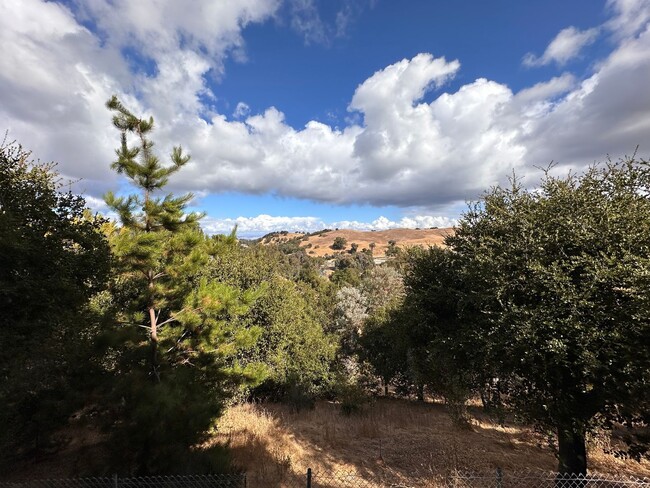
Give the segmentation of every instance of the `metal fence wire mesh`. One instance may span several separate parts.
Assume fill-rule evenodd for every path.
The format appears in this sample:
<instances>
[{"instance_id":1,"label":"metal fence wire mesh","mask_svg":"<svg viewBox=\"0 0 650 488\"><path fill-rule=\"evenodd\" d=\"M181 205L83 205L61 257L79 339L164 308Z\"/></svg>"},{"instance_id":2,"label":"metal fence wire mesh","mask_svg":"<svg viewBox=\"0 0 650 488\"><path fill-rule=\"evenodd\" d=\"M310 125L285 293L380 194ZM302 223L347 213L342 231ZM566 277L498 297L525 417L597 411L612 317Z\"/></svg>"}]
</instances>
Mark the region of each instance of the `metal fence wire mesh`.
<instances>
[{"instance_id":1,"label":"metal fence wire mesh","mask_svg":"<svg viewBox=\"0 0 650 488\"><path fill-rule=\"evenodd\" d=\"M136 478L91 478L44 480L36 480L20 482L0 482L0 488L259 488L273 487L294 488L399 488L434 487L457 488L650 488L650 479L630 476L587 475L583 476L541 472L504 472L498 470L488 473L484 472L480 473L458 472L446 477L426 480L422 479L402 480L368 479L356 474L317 472L311 472L303 474L294 473L281 481L275 481L260 479L247 479L246 474L144 477Z\"/></svg>"},{"instance_id":2,"label":"metal fence wire mesh","mask_svg":"<svg viewBox=\"0 0 650 488\"><path fill-rule=\"evenodd\" d=\"M642 488L650 488L650 478L638 478L631 476L611 476L599 474L578 475L538 472L509 473L497 470L489 476L484 473L479 474L469 473L457 473L447 479L446 487L455 488L481 488L485 487L506 488L622 488L627 487Z\"/></svg>"},{"instance_id":3,"label":"metal fence wire mesh","mask_svg":"<svg viewBox=\"0 0 650 488\"><path fill-rule=\"evenodd\" d=\"M34 480L19 482L0 482L0 488L246 488L246 474L220 474L217 475L158 476L129 478L120 478L116 477L106 478L86 478L68 479Z\"/></svg>"}]
</instances>

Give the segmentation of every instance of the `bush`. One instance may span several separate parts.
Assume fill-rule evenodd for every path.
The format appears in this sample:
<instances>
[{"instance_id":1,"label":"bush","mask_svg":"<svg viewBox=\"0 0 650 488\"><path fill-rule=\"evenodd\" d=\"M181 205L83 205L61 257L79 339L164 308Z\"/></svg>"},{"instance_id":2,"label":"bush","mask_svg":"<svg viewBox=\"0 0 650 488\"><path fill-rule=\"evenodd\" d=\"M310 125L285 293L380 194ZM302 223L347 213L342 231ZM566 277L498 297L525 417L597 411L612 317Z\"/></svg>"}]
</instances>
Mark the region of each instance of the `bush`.
<instances>
[{"instance_id":1,"label":"bush","mask_svg":"<svg viewBox=\"0 0 650 488\"><path fill-rule=\"evenodd\" d=\"M335 238L331 247L334 250L344 250L347 244L347 240L343 237L340 236Z\"/></svg>"},{"instance_id":2,"label":"bush","mask_svg":"<svg viewBox=\"0 0 650 488\"><path fill-rule=\"evenodd\" d=\"M309 387L309 386L299 382L293 382L289 387L286 394L285 402L291 406L294 411L298 413L303 410L313 410L315 407L315 396Z\"/></svg>"},{"instance_id":3,"label":"bush","mask_svg":"<svg viewBox=\"0 0 650 488\"><path fill-rule=\"evenodd\" d=\"M351 382L340 377L335 389L337 400L339 401L341 412L344 415L349 416L362 413L365 406L369 403L369 398L363 389L356 383Z\"/></svg>"}]
</instances>

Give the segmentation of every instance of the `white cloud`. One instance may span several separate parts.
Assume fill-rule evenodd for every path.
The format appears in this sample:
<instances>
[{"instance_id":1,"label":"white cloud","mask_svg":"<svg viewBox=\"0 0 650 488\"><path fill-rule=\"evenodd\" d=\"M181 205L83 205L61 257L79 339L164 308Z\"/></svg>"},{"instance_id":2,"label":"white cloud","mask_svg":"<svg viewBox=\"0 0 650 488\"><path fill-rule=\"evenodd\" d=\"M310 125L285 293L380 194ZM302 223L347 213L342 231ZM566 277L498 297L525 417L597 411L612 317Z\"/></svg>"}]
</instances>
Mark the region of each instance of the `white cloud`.
<instances>
[{"instance_id":1,"label":"white cloud","mask_svg":"<svg viewBox=\"0 0 650 488\"><path fill-rule=\"evenodd\" d=\"M206 86L204 77L210 70L219 74L226 54L242 47L241 30L247 23L265 20L278 6L278 0L245 0L217 2L206 0L193 2L191 8L174 0L144 0L136 2L125 0L78 0L76 15L63 4L38 0L7 0L0 3L0 44L4 47L0 60L0 127L41 157L58 161L63 176L73 179L84 178L79 188L96 195L116 185L116 177L109 169L116 137L104 102L115 92L138 112L146 108L156 114L157 120L169 127L197 117L203 110L198 95L212 96ZM153 60L155 67L154 73L133 72L124 49ZM78 17L97 23L101 35L95 34L79 24Z\"/></svg>"},{"instance_id":2,"label":"white cloud","mask_svg":"<svg viewBox=\"0 0 650 488\"><path fill-rule=\"evenodd\" d=\"M566 28L559 32L555 38L550 42L542 56L538 57L531 53L529 53L524 57L523 62L526 66L540 66L547 65L554 62L560 66L562 66L579 55L583 48L594 42L598 35L599 29L593 28L582 31L572 26Z\"/></svg>"},{"instance_id":3,"label":"white cloud","mask_svg":"<svg viewBox=\"0 0 650 488\"><path fill-rule=\"evenodd\" d=\"M73 179L84 178L84 185L88 191L96 191L99 185L116 180L108 168L106 157L111 158L114 141L109 141L111 125L103 105L111 93L120 93L122 84L128 77L128 70L117 52L101 47L97 39L87 30L78 24L68 9L56 3L37 0L10 0L0 3L0 43L3 47L3 54L0 58L0 128L9 130L11 136L27 146L39 157L60 162L58 169L64 176ZM110 69L112 76L105 75Z\"/></svg>"},{"instance_id":4,"label":"white cloud","mask_svg":"<svg viewBox=\"0 0 650 488\"><path fill-rule=\"evenodd\" d=\"M236 107L232 115L234 119L240 119L249 115L250 111L250 107L245 103L243 102L239 102L236 106Z\"/></svg>"},{"instance_id":5,"label":"white cloud","mask_svg":"<svg viewBox=\"0 0 650 488\"><path fill-rule=\"evenodd\" d=\"M459 68L459 61L449 61L422 53L410 60L403 60L377 72L358 87L349 108L363 113L364 125L352 124L340 130L312 120L300 131L285 124L283 113L274 108L240 122L232 122L220 115L207 122L197 119L182 128L182 137L193 150L195 163L177 176L176 185L186 188L263 192L272 191L279 194L336 203L360 202L373 204L422 205L459 200L476 194L521 163L525 149L515 142L516 128L498 126L498 118L513 97L507 86L482 79L464 86L456 93L443 93L431 103L418 102L429 89L442 86Z\"/></svg>"},{"instance_id":6,"label":"white cloud","mask_svg":"<svg viewBox=\"0 0 650 488\"><path fill-rule=\"evenodd\" d=\"M212 96L205 77L222 74L224 58L244 48L241 29L250 22L262 22L278 9L276 0L247 0L240 2L196 1L190 9L170 0L144 0L140 2L98 0L80 1L78 8L101 27L99 36L79 24L79 15L58 3L38 0L8 0L0 3L0 126L42 158L58 160L64 176L84 179L80 186L95 198L119 183L109 169L117 137L103 102L115 92L137 111L154 115L158 124L157 141L167 141L158 148L162 155L179 142L194 155L192 162L172 179L173 190L209 193L227 191L276 194L340 204L361 203L436 208L474 198L491 185L499 183L515 168L523 177L534 167L555 160L577 168L609 155L629 153L650 134L650 92L645 88L650 80L650 5L647 1L619 0L608 4L613 16L604 26L614 42L611 53L596 64L584 80L567 73L515 92L505 84L481 78L451 90L447 82L461 70L459 61L423 54L393 63L364 80L350 96L350 120L342 129L311 120L302 128L290 127L281 111L273 106L261 113L250 113L242 100L232 117L206 110L201 101ZM130 52L153 62L152 72L133 71L127 56Z\"/></svg>"},{"instance_id":7,"label":"white cloud","mask_svg":"<svg viewBox=\"0 0 650 488\"><path fill-rule=\"evenodd\" d=\"M397 221L392 221L382 216L371 222L347 221L324 222L321 218L306 216L289 217L283 216L273 216L262 214L255 217L242 217L221 219L205 218L202 222L202 226L208 234L229 233L237 226L237 235L244 237L257 237L272 232L285 231L296 232L313 232L327 228L341 228L365 231L375 230L379 231L398 228L411 228L450 227L456 225L456 220L445 217L431 216L421 216L405 217Z\"/></svg>"},{"instance_id":8,"label":"white cloud","mask_svg":"<svg viewBox=\"0 0 650 488\"><path fill-rule=\"evenodd\" d=\"M410 229L438 227L443 228L455 226L457 221L448 217L436 216L418 215L410 217L402 217L399 221L394 221L382 216L371 222L347 221L339 221L329 225L328 228L341 228L366 231L373 230L379 231L384 230L400 228L406 228Z\"/></svg>"},{"instance_id":9,"label":"white cloud","mask_svg":"<svg viewBox=\"0 0 650 488\"><path fill-rule=\"evenodd\" d=\"M605 27L611 32L614 38L621 39L634 36L641 31L646 29L649 21L650 23L650 6L647 0L607 0L607 8L614 13L611 19L605 23Z\"/></svg>"},{"instance_id":10,"label":"white cloud","mask_svg":"<svg viewBox=\"0 0 650 488\"><path fill-rule=\"evenodd\" d=\"M317 43L324 44L330 41L326 30L326 26L321 19L316 5L313 0L290 0L291 16L291 24L292 28L303 36L306 44Z\"/></svg>"}]
</instances>

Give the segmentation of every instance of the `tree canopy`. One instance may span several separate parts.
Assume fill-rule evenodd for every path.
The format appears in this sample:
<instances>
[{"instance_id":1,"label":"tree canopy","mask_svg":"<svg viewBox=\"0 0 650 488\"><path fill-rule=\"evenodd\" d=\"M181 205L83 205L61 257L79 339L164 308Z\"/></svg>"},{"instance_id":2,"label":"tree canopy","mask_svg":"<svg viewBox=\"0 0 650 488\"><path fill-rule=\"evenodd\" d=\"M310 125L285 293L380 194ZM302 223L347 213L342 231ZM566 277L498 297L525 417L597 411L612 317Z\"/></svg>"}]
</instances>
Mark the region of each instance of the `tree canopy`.
<instances>
[{"instance_id":1,"label":"tree canopy","mask_svg":"<svg viewBox=\"0 0 650 488\"><path fill-rule=\"evenodd\" d=\"M431 251L425 259L416 255L407 288L419 314L420 331L428 331L423 365L445 352L464 367L459 370L477 389L488 375L503 382L506 401L517 413L541 427L555 431L558 440L559 472L585 473L587 465L585 439L592 426L616 422L648 421L650 385L650 350L642 345L650 343L650 163L630 159L589 168L587 173L560 178L547 173L537 189L527 190L515 179L510 187L492 189L462 217L454 235L445 240L451 251ZM445 284L436 268L453 269L453 280ZM449 265L440 261L448 253Z\"/></svg>"},{"instance_id":2,"label":"tree canopy","mask_svg":"<svg viewBox=\"0 0 650 488\"><path fill-rule=\"evenodd\" d=\"M263 365L253 362L243 363L237 359L241 352L254 346L261 334L259 326L248 326L236 318L246 314L261 292L257 287L242 289L222 282L207 280L200 272L224 246L223 240L206 238L197 225L201 215L184 211L192 195L160 195L171 176L190 160L178 146L170 154L171 165L163 167L153 150L154 144L148 137L154 126L153 119L138 119L113 96L106 104L114 112L113 123L120 132L121 146L116 150L117 160L111 165L117 172L125 175L140 193L127 196L106 195L106 202L120 216L121 226L110 239L116 263L116 272L111 283L111 297L104 313L112 324L105 337L107 352L113 357L109 371L114 377L109 389L112 419L110 426L117 467L135 473L168 472L173 469L217 469L218 460L203 459L200 467L196 467L192 449L206 434L227 400L244 384L258 384L266 374ZM130 137L135 140L135 145L129 146Z\"/></svg>"},{"instance_id":3,"label":"tree canopy","mask_svg":"<svg viewBox=\"0 0 650 488\"><path fill-rule=\"evenodd\" d=\"M3 143L0 147L0 306L2 342L0 353L0 420L4 426L0 435L0 446L4 457L42 451L50 441L50 434L65 422L73 409L78 406L84 389L83 378L88 371L92 330L86 305L89 298L106 286L110 265L108 244L101 230L104 220L90 213L83 198L63 189L63 184L55 170L55 165L31 161L29 153L19 145Z\"/></svg>"}]
</instances>

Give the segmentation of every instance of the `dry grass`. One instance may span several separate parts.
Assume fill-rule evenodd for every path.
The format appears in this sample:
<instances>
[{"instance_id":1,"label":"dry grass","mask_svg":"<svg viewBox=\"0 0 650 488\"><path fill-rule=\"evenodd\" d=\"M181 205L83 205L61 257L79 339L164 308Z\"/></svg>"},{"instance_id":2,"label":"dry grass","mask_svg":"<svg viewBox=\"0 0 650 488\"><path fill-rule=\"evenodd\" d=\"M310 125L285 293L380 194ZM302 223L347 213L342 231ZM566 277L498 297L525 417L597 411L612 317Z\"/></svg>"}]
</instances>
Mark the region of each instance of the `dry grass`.
<instances>
[{"instance_id":1,"label":"dry grass","mask_svg":"<svg viewBox=\"0 0 650 488\"><path fill-rule=\"evenodd\" d=\"M379 257L384 256L390 240L395 240L397 246L402 248L420 245L425 247L433 245L443 245L444 238L454 231L450 228L442 228L440 229L392 229L384 231L360 231L343 229L330 231L324 234L312 235L300 241L300 246L304 248L311 244L307 251L313 256L321 256L336 253L330 248L336 237L344 237L347 241L346 249L349 249L352 243L357 243L359 251L365 248L369 249L371 243L375 243L374 256ZM272 242L276 243L296 238L303 238L303 234L290 233L275 237L265 242Z\"/></svg>"},{"instance_id":2,"label":"dry grass","mask_svg":"<svg viewBox=\"0 0 650 488\"><path fill-rule=\"evenodd\" d=\"M380 398L360 415L347 417L340 414L337 404L319 401L314 410L295 413L287 406L276 404L243 404L229 408L220 420L211 442L230 444L234 465L247 472L250 486L280 487L287 486L302 486L307 467L321 473L350 473L371 481L388 480L410 486L437 486L440 479L456 470L485 471L500 467L509 471L536 469L548 471L556 469L556 461L545 440L525 426L508 423L504 426L497 425L484 415L479 406L470 406L472 418L470 428L460 429L452 424L442 405L434 403L420 404L412 401ZM70 441L60 452L23 463L15 468L7 479L66 478L101 471L107 454L102 444L103 435L86 425L71 426L63 432ZM609 474L630 474L638 476L650 476L650 462L639 463L618 459L604 452L609 446L609 440L604 437L591 442L589 460L591 470Z\"/></svg>"},{"instance_id":3,"label":"dry grass","mask_svg":"<svg viewBox=\"0 0 650 488\"><path fill-rule=\"evenodd\" d=\"M273 404L247 404L231 407L220 421L213 441L230 443L235 465L248 472L251 485L280 486L305 472L309 466L316 472L343 472L356 474L370 480L387 479L432 485L435 481L455 470L491 470L499 466L509 471L530 469L553 470L557 462L545 441L528 428L512 424L498 426L475 409L470 429L459 429L451 423L441 404L419 404L401 400L380 399L362 415L349 417L341 415L336 404L320 401L314 410L295 413L289 407ZM613 474L621 473L650 476L650 463L626 462L604 453L602 447L592 446L589 459L591 470Z\"/></svg>"}]
</instances>

